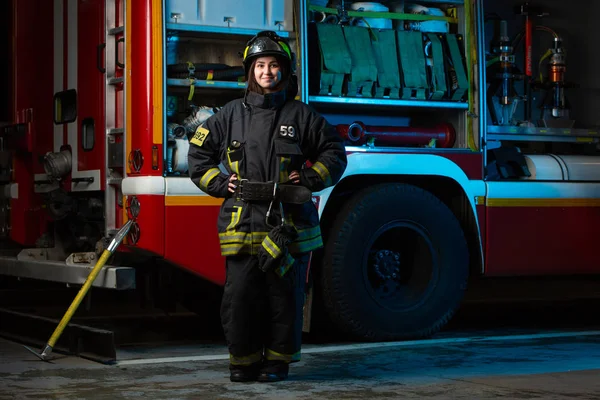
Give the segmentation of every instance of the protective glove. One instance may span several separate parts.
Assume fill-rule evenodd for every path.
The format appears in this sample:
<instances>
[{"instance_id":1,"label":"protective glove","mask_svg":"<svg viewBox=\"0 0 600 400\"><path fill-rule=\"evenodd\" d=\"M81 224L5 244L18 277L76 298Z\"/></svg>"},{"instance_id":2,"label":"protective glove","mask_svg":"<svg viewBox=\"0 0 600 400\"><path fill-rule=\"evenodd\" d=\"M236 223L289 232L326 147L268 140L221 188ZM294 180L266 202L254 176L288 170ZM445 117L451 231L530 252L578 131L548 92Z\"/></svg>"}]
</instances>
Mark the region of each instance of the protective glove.
<instances>
[{"instance_id":1,"label":"protective glove","mask_svg":"<svg viewBox=\"0 0 600 400\"><path fill-rule=\"evenodd\" d=\"M290 254L288 248L289 244L296 240L298 236L296 229L292 226L288 225L281 225L272 229L265 238L261 244L257 253L259 267L264 273L274 270L278 275L283 276L293 264L294 260Z\"/></svg>"},{"instance_id":2,"label":"protective glove","mask_svg":"<svg viewBox=\"0 0 600 400\"><path fill-rule=\"evenodd\" d=\"M316 171L312 168L304 168L299 171L300 180L300 184L305 187L309 189L313 192L319 191L325 188L325 185L323 181Z\"/></svg>"}]
</instances>

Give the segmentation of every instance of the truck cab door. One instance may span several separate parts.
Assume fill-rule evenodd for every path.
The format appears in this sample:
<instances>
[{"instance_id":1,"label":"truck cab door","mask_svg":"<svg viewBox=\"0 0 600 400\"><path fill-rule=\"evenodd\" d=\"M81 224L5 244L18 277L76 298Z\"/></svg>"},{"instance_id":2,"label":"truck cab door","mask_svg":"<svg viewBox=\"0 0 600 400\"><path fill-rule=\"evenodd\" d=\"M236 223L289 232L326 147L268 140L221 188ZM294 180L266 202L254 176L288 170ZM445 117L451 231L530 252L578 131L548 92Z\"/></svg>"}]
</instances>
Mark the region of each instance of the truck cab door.
<instances>
[{"instance_id":1,"label":"truck cab door","mask_svg":"<svg viewBox=\"0 0 600 400\"><path fill-rule=\"evenodd\" d=\"M77 120L67 124L67 142L71 149L73 162L71 174L71 191L95 191L103 189L103 178L105 159L104 127L105 123L104 113L105 105L105 76L102 70L102 47L105 40L105 0L71 0L63 2L67 18L66 25L66 83L65 90L75 90L77 95ZM60 2L65 0L54 0Z\"/></svg>"},{"instance_id":2,"label":"truck cab door","mask_svg":"<svg viewBox=\"0 0 600 400\"><path fill-rule=\"evenodd\" d=\"M78 165L81 170L97 170L104 171L105 159L104 127L105 123L105 79L102 50L104 49L105 33L105 0L78 0L78 16L79 20L78 33L79 40L78 45L78 74L79 100L78 105L81 121L78 127L78 135L79 147L82 151L79 155Z\"/></svg>"}]
</instances>

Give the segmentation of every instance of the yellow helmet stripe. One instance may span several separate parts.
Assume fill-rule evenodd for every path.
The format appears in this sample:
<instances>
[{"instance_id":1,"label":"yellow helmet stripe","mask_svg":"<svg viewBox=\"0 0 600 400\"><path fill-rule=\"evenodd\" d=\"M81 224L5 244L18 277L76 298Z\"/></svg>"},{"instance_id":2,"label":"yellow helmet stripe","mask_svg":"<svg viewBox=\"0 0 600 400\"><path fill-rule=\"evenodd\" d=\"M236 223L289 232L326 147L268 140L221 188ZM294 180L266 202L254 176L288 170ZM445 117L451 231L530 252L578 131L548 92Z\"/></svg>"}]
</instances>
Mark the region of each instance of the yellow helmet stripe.
<instances>
[{"instance_id":1,"label":"yellow helmet stripe","mask_svg":"<svg viewBox=\"0 0 600 400\"><path fill-rule=\"evenodd\" d=\"M287 54L290 59L292 58L291 55L291 51L289 47L286 42L280 41L278 43Z\"/></svg>"}]
</instances>

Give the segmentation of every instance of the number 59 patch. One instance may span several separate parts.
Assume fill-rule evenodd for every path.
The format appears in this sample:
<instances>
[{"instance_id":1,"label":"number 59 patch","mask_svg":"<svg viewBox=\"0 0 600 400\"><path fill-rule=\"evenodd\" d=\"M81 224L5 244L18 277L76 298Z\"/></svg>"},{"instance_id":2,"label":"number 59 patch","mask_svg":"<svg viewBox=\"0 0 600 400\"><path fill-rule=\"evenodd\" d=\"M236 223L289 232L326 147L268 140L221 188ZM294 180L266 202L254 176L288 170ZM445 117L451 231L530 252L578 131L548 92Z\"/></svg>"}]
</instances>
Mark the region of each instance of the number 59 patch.
<instances>
[{"instance_id":1,"label":"number 59 patch","mask_svg":"<svg viewBox=\"0 0 600 400\"><path fill-rule=\"evenodd\" d=\"M210 131L206 129L201 126L199 126L196 130L196 131L193 137L191 138L190 143L194 144L198 146L202 146Z\"/></svg>"}]
</instances>

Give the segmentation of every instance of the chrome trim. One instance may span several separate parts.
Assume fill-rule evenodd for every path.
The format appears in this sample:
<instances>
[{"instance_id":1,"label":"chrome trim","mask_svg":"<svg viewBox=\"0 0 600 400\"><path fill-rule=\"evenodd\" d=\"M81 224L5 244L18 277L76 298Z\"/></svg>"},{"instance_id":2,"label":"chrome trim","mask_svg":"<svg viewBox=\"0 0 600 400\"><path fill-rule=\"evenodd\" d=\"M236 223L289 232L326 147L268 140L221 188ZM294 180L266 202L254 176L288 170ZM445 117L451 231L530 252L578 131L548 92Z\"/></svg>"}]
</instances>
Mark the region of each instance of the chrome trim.
<instances>
[{"instance_id":1,"label":"chrome trim","mask_svg":"<svg viewBox=\"0 0 600 400\"><path fill-rule=\"evenodd\" d=\"M65 283L75 285L83 285L89 275L90 269L94 265L89 263L82 263L78 265L70 263L55 261L47 261L19 260L15 257L0 257L0 274L9 276ZM130 267L125 267L105 265L99 273L92 286L107 289L121 290L136 289L135 269Z\"/></svg>"},{"instance_id":2,"label":"chrome trim","mask_svg":"<svg viewBox=\"0 0 600 400\"><path fill-rule=\"evenodd\" d=\"M484 19L483 0L475 0L477 17L476 19L477 25L475 29L477 39L478 53L478 70L479 80L478 84L479 92L479 108L478 113L479 121L480 151L483 152L483 166L487 166L487 138L486 134L487 120L487 112L486 93L487 89L486 82L485 59L485 30Z\"/></svg>"}]
</instances>

